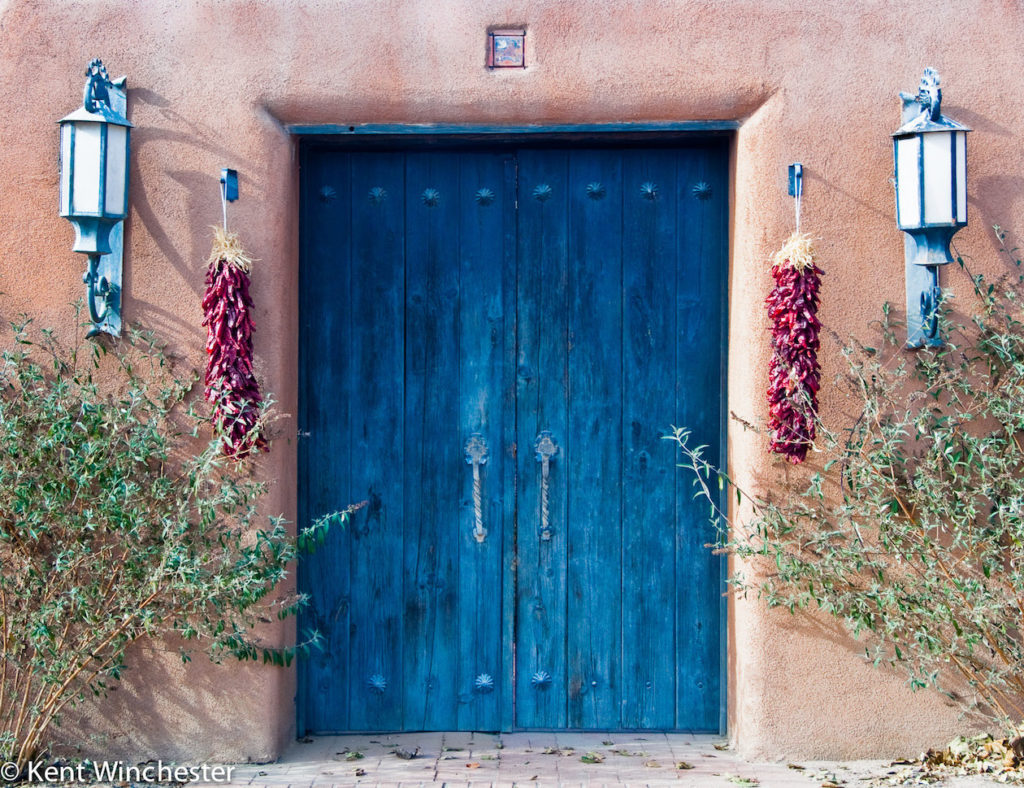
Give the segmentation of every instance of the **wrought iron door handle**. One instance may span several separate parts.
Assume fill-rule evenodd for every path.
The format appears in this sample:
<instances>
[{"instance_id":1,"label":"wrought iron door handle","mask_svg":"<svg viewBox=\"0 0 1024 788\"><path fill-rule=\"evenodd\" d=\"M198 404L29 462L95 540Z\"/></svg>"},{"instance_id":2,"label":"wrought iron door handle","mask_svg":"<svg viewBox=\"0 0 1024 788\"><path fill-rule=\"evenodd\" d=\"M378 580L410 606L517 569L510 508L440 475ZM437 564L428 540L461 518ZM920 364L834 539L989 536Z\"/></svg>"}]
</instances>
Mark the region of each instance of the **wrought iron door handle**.
<instances>
[{"instance_id":1,"label":"wrought iron door handle","mask_svg":"<svg viewBox=\"0 0 1024 788\"><path fill-rule=\"evenodd\" d=\"M541 483L540 487L541 499L541 525L540 538L545 541L551 540L551 534L549 504L549 475L551 459L558 453L558 447L550 431L544 430L538 434L535 443L536 460L541 463Z\"/></svg>"},{"instance_id":2,"label":"wrought iron door handle","mask_svg":"<svg viewBox=\"0 0 1024 788\"><path fill-rule=\"evenodd\" d=\"M488 454L486 443L481 433L472 433L465 445L465 455L466 463L471 465L473 470L473 497L475 520L473 535L479 543L484 542L487 532L483 525L482 496L482 480L479 467L486 463Z\"/></svg>"}]
</instances>

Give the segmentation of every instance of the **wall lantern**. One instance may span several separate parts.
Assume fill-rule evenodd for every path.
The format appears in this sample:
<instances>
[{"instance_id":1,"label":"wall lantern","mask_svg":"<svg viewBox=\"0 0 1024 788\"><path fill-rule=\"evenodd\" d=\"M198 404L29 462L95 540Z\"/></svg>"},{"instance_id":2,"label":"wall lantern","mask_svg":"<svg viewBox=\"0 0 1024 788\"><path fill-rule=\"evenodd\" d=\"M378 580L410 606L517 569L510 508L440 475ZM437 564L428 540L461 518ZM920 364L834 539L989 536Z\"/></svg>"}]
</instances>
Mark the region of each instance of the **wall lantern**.
<instances>
[{"instance_id":1,"label":"wall lantern","mask_svg":"<svg viewBox=\"0 0 1024 788\"><path fill-rule=\"evenodd\" d=\"M953 261L949 248L953 235L967 224L966 137L969 128L941 114L941 95L939 75L933 68L926 68L917 95L900 92L903 103L903 125L893 134L894 146L897 213L897 224L907 235L905 246L906 254L908 343L909 347L938 346L942 344L938 326L938 309L941 299L938 271L940 267Z\"/></svg>"},{"instance_id":2,"label":"wall lantern","mask_svg":"<svg viewBox=\"0 0 1024 788\"><path fill-rule=\"evenodd\" d=\"M123 78L111 83L106 69L98 58L87 65L83 107L60 120L60 194L59 213L75 226L75 239L73 250L88 255L88 267L83 279L87 286L87 300L90 318L93 324L88 336L104 333L119 337L121 324L120 316L122 253L120 224L127 214L128 202L129 139L132 124L126 119L126 95Z\"/></svg>"}]
</instances>

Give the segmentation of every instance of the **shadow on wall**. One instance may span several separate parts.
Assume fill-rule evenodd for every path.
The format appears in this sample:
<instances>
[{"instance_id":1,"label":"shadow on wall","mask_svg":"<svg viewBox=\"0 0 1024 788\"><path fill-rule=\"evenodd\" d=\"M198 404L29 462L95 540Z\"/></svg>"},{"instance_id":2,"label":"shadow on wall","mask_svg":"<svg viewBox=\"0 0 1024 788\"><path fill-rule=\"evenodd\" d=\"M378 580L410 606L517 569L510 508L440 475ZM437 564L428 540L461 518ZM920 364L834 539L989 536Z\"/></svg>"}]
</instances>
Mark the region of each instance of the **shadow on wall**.
<instances>
[{"instance_id":1,"label":"shadow on wall","mask_svg":"<svg viewBox=\"0 0 1024 788\"><path fill-rule=\"evenodd\" d=\"M111 683L106 698L88 698L64 715L60 726L49 735L52 757L87 757L96 760L124 760L134 763L155 759L196 765L213 760L235 762L266 762L276 758L276 747L267 732L266 715L288 712L275 708L267 672L278 668L227 660L222 666L211 667L206 656L198 651L193 654L194 665L184 664L173 646L156 647L147 644L134 646L127 658L123 681Z\"/></svg>"},{"instance_id":2,"label":"shadow on wall","mask_svg":"<svg viewBox=\"0 0 1024 788\"><path fill-rule=\"evenodd\" d=\"M1014 130L993 120L991 115L983 115L973 110L968 106L964 106L943 102L943 114L948 114L977 132L983 132L987 135L995 135L1003 137L1011 137L1015 134Z\"/></svg>"},{"instance_id":3,"label":"shadow on wall","mask_svg":"<svg viewBox=\"0 0 1024 788\"><path fill-rule=\"evenodd\" d=\"M790 628L803 636L814 638L822 642L828 642L847 651L864 661L865 665L872 665L865 652L869 643L854 639L841 623L822 614L810 610L792 614ZM969 712L964 705L970 691L966 684L961 682L954 682L942 690L924 689L915 691L930 693L941 699L942 704L963 713L964 733L969 733L971 729L986 730L992 727L992 718ZM909 685L907 672L893 665L881 664L872 668ZM835 678L841 678L845 665L836 664L834 674ZM778 611L788 616L788 611Z\"/></svg>"},{"instance_id":4,"label":"shadow on wall","mask_svg":"<svg viewBox=\"0 0 1024 788\"><path fill-rule=\"evenodd\" d=\"M1019 226L1014 226L1021 213L1019 205L1024 198L1024 176L1006 173L976 177L970 184L969 218L983 227L990 243L986 252L987 260L976 258L974 263L983 263L983 270L997 275L1016 270L1012 259L999 253L1000 245L992 229L994 225L999 225L1007 234L1007 248L1024 247L1024 237ZM1015 257L1022 257L1021 252L1016 252Z\"/></svg>"},{"instance_id":5,"label":"shadow on wall","mask_svg":"<svg viewBox=\"0 0 1024 788\"><path fill-rule=\"evenodd\" d=\"M149 89L133 87L129 92L129 114L137 124L132 136L131 192L132 219L129 223L124 287L126 312L138 323L165 336L184 337L190 345L196 340L205 340L205 331L198 323L183 316L198 316L204 287L206 263L212 237L211 225L220 224L219 171L200 169L164 169L163 162L195 161L199 166L210 160L237 162L237 154L219 144L219 134L210 126L198 124L171 108L171 101ZM134 274L136 270L157 270L170 269L184 282L185 288L173 287L173 293L194 294L193 304L135 300ZM153 239L148 243L132 244L132 224L137 232L141 232ZM160 259L146 259L156 251ZM167 125L157 125L161 118Z\"/></svg>"}]
</instances>

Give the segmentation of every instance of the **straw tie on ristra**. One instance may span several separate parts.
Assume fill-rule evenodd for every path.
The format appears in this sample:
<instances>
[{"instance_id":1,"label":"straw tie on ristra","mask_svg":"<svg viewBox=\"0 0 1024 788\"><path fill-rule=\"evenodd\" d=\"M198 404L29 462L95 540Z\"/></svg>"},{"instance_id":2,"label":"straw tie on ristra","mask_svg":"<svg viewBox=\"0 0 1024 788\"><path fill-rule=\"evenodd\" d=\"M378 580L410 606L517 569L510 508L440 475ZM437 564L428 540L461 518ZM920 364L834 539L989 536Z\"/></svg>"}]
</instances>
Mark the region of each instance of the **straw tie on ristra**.
<instances>
[{"instance_id":1,"label":"straw tie on ristra","mask_svg":"<svg viewBox=\"0 0 1024 788\"><path fill-rule=\"evenodd\" d=\"M253 304L250 294L250 272L252 261L242 248L237 235L215 226L215 236L206 277L206 290L202 303L204 314L203 324L208 330L207 345L208 361L205 376L205 397L213 405L213 425L221 437L224 454L240 460L254 451L266 451L268 447L261 418L262 397L253 371L253 324L251 315Z\"/></svg>"},{"instance_id":2,"label":"straw tie on ristra","mask_svg":"<svg viewBox=\"0 0 1024 788\"><path fill-rule=\"evenodd\" d=\"M769 407L770 450L783 455L792 463L802 463L815 437L820 371L817 355L820 346L819 333L821 325L817 315L821 270L815 263L813 244L809 236L796 231L775 256L772 270L775 286L765 301L772 324L772 355L767 396Z\"/></svg>"}]
</instances>

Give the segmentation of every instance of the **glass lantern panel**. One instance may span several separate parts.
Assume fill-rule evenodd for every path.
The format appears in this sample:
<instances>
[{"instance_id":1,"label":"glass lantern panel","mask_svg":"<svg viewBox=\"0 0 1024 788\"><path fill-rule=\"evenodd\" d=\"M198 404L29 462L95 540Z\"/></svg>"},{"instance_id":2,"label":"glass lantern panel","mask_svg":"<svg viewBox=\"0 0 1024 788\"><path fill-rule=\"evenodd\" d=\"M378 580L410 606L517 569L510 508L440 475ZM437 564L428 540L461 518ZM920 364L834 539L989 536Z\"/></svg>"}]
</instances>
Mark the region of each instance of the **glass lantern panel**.
<instances>
[{"instance_id":1,"label":"glass lantern panel","mask_svg":"<svg viewBox=\"0 0 1024 788\"><path fill-rule=\"evenodd\" d=\"M72 126L69 122L61 125L60 134L61 138L60 145L60 178L59 211L60 215L65 215L69 213L70 209L71 161L71 148Z\"/></svg>"},{"instance_id":2,"label":"glass lantern panel","mask_svg":"<svg viewBox=\"0 0 1024 788\"><path fill-rule=\"evenodd\" d=\"M946 224L954 222L952 184L953 170L951 134L946 132L935 132L923 134L924 156L924 188L925 195L924 220L926 224Z\"/></svg>"},{"instance_id":3,"label":"glass lantern panel","mask_svg":"<svg viewBox=\"0 0 1024 788\"><path fill-rule=\"evenodd\" d=\"M896 138L897 188L897 220L900 227L915 228L921 226L920 181L919 154L920 150L920 136Z\"/></svg>"},{"instance_id":4,"label":"glass lantern panel","mask_svg":"<svg viewBox=\"0 0 1024 788\"><path fill-rule=\"evenodd\" d=\"M76 122L74 140L74 168L72 188L72 205L74 214L99 214L100 182L100 124L93 122Z\"/></svg>"},{"instance_id":5,"label":"glass lantern panel","mask_svg":"<svg viewBox=\"0 0 1024 788\"><path fill-rule=\"evenodd\" d=\"M105 215L122 216L126 214L126 187L125 169L127 161L127 149L128 135L126 127L110 124L107 129L107 145Z\"/></svg>"},{"instance_id":6,"label":"glass lantern panel","mask_svg":"<svg viewBox=\"0 0 1024 788\"><path fill-rule=\"evenodd\" d=\"M967 187L966 164L966 132L956 132L955 136L956 142L956 171L957 193L957 223L967 223Z\"/></svg>"}]
</instances>

